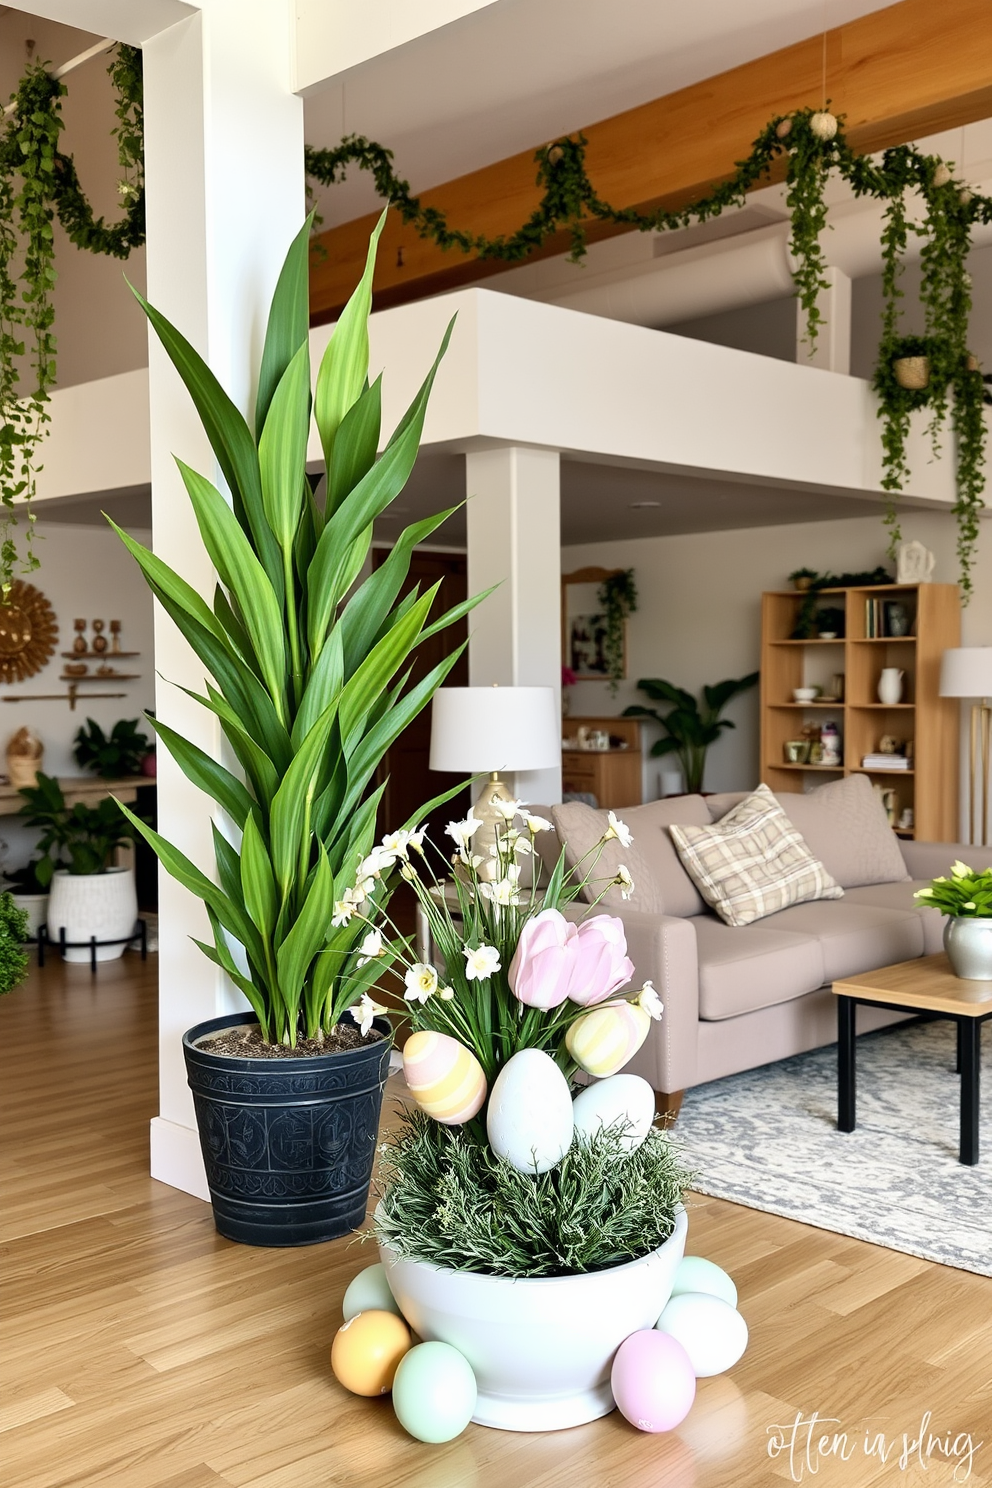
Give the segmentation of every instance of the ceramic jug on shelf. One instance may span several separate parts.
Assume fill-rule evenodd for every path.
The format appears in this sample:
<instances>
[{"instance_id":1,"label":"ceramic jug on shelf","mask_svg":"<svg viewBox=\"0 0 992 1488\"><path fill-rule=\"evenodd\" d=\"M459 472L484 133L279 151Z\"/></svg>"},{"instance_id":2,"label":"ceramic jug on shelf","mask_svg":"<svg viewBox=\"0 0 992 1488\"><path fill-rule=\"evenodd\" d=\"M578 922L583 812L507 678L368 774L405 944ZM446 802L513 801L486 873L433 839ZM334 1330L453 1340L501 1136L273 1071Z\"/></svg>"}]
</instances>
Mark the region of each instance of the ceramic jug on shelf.
<instances>
[{"instance_id":1,"label":"ceramic jug on shelf","mask_svg":"<svg viewBox=\"0 0 992 1488\"><path fill-rule=\"evenodd\" d=\"M883 704L891 706L901 702L903 695L903 688L905 675L904 671L894 667L887 667L882 669L878 687L878 697Z\"/></svg>"}]
</instances>

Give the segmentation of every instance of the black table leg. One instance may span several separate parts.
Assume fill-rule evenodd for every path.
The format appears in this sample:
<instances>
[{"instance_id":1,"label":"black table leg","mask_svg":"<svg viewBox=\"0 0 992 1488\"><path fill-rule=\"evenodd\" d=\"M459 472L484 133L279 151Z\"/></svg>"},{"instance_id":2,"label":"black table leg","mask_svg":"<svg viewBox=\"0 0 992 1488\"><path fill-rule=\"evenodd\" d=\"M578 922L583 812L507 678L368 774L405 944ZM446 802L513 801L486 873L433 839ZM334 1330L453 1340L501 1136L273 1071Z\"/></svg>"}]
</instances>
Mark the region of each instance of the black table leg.
<instances>
[{"instance_id":1,"label":"black table leg","mask_svg":"<svg viewBox=\"0 0 992 1488\"><path fill-rule=\"evenodd\" d=\"M837 998L838 1015L838 1131L849 1132L855 1130L856 1089L856 1000L840 994Z\"/></svg>"},{"instance_id":2,"label":"black table leg","mask_svg":"<svg viewBox=\"0 0 992 1488\"><path fill-rule=\"evenodd\" d=\"M977 1165L979 1161L979 1121L980 1043L981 1023L976 1017L962 1017L957 1020L961 1067L960 1146L960 1163L968 1165Z\"/></svg>"},{"instance_id":3,"label":"black table leg","mask_svg":"<svg viewBox=\"0 0 992 1488\"><path fill-rule=\"evenodd\" d=\"M956 1027L956 1073L961 1076L962 1070L962 1027L964 1019L955 1019Z\"/></svg>"}]
</instances>

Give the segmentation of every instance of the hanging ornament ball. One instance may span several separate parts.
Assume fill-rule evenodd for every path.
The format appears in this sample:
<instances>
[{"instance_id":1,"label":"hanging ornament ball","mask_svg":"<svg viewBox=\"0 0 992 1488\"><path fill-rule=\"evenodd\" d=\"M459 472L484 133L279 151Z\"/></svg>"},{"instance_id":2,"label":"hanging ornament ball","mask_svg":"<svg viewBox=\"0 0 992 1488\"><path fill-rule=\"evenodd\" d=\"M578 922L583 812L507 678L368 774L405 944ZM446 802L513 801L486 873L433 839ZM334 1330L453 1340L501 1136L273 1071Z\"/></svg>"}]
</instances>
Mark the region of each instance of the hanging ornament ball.
<instances>
[{"instance_id":1,"label":"hanging ornament ball","mask_svg":"<svg viewBox=\"0 0 992 1488\"><path fill-rule=\"evenodd\" d=\"M331 1351L331 1367L336 1378L348 1390L357 1395L372 1397L389 1393L398 1365L411 1346L411 1334L404 1321L390 1311L370 1310L356 1315L342 1326L335 1336Z\"/></svg>"},{"instance_id":2,"label":"hanging ornament ball","mask_svg":"<svg viewBox=\"0 0 992 1488\"><path fill-rule=\"evenodd\" d=\"M470 1422L476 1407L477 1387L475 1375L469 1362L457 1349L443 1342L432 1341L415 1345L401 1360L393 1381L392 1402L397 1418L408 1433L419 1441L430 1443L447 1442L461 1434Z\"/></svg>"},{"instance_id":3,"label":"hanging ornament ball","mask_svg":"<svg viewBox=\"0 0 992 1488\"><path fill-rule=\"evenodd\" d=\"M384 1266L380 1262L365 1268L354 1277L345 1292L342 1307L344 1321L349 1321L360 1313L374 1310L390 1312L399 1317L401 1313L388 1285Z\"/></svg>"},{"instance_id":4,"label":"hanging ornament ball","mask_svg":"<svg viewBox=\"0 0 992 1488\"><path fill-rule=\"evenodd\" d=\"M787 117L780 120L776 128L776 136L780 139L784 139L791 133L792 127L792 119Z\"/></svg>"},{"instance_id":5,"label":"hanging ornament ball","mask_svg":"<svg viewBox=\"0 0 992 1488\"><path fill-rule=\"evenodd\" d=\"M563 158L564 152L560 145L554 144L547 150L547 162L553 166L558 164Z\"/></svg>"},{"instance_id":6,"label":"hanging ornament ball","mask_svg":"<svg viewBox=\"0 0 992 1488\"><path fill-rule=\"evenodd\" d=\"M813 113L810 119L810 128L815 138L824 142L830 141L837 135L838 121L832 113L825 111Z\"/></svg>"},{"instance_id":7,"label":"hanging ornament ball","mask_svg":"<svg viewBox=\"0 0 992 1488\"><path fill-rule=\"evenodd\" d=\"M652 1329L635 1332L620 1345L612 1366L611 1387L618 1409L630 1423L642 1431L654 1433L672 1430L687 1416L695 1397L697 1379L685 1348L672 1336Z\"/></svg>"},{"instance_id":8,"label":"hanging ornament ball","mask_svg":"<svg viewBox=\"0 0 992 1488\"><path fill-rule=\"evenodd\" d=\"M939 162L934 171L932 180L935 187L942 187L948 184L952 179L952 173L945 163Z\"/></svg>"}]
</instances>

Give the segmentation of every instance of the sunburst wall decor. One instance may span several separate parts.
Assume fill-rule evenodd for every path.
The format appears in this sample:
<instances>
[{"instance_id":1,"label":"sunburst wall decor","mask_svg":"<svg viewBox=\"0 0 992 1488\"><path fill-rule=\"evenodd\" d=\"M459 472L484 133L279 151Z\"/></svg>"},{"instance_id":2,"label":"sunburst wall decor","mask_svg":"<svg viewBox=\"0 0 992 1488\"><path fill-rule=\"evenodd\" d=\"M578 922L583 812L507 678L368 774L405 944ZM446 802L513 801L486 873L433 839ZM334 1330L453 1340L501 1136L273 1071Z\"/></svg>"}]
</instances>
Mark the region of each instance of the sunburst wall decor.
<instances>
[{"instance_id":1,"label":"sunburst wall decor","mask_svg":"<svg viewBox=\"0 0 992 1488\"><path fill-rule=\"evenodd\" d=\"M25 679L40 672L54 652L58 638L58 622L48 599L35 586L16 579L11 586L9 603L0 607L0 682L7 684Z\"/></svg>"}]
</instances>

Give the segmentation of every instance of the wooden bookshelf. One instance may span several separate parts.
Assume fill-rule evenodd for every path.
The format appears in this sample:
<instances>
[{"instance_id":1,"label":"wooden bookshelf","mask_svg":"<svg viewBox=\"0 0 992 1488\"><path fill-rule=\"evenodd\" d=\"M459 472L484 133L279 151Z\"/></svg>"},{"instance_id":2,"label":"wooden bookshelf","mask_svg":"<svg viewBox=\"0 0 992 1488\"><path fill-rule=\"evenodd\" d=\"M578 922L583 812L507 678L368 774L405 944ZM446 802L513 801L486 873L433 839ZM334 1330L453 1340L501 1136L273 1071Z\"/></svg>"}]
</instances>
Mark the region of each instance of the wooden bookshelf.
<instances>
[{"instance_id":1,"label":"wooden bookshelf","mask_svg":"<svg viewBox=\"0 0 992 1488\"><path fill-rule=\"evenodd\" d=\"M897 791L899 809L913 807L914 827L897 835L931 841L955 841L959 834L958 750L959 704L938 694L942 651L960 645L960 600L956 585L924 584L820 591L819 605L845 611L844 635L832 640L792 638L805 596L792 590L762 595L761 738L762 779L776 792L797 792L850 773L866 773L872 782ZM784 744L798 736L803 721L822 723L836 721L842 736L843 766L785 764ZM910 770L864 770L862 758L877 751L883 735L913 741L914 757ZM910 612L910 635L869 635L869 602L882 601L873 614L886 622L885 602L898 601ZM795 703L792 689L814 685L829 691L832 676L844 673L844 700ZM905 673L903 698L897 705L884 705L878 698L878 683L883 667L896 667Z\"/></svg>"}]
</instances>

